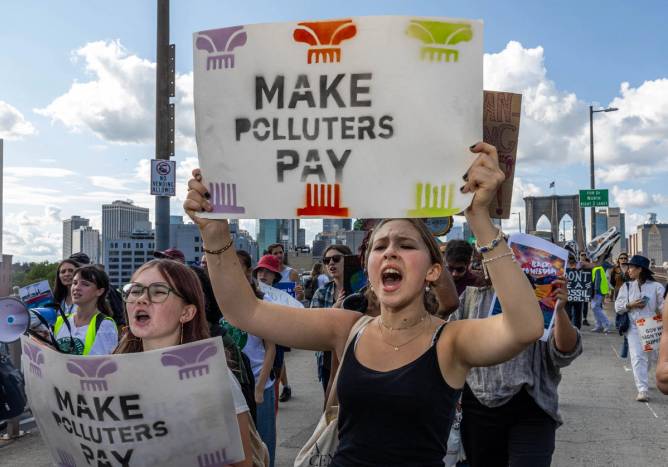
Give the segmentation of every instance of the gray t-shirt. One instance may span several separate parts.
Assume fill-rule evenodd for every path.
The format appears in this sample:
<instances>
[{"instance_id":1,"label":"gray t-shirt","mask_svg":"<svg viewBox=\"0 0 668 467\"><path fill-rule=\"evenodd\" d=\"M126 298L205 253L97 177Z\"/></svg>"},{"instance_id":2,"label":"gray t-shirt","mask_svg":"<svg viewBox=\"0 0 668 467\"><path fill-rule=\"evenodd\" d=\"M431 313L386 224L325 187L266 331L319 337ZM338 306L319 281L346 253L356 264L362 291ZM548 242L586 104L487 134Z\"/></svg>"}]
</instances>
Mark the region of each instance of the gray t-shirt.
<instances>
[{"instance_id":1,"label":"gray t-shirt","mask_svg":"<svg viewBox=\"0 0 668 467\"><path fill-rule=\"evenodd\" d=\"M550 335L547 342L537 341L512 359L504 363L488 367L476 367L471 369L466 381L479 402L488 407L497 407L505 404L524 387L539 406L560 425L562 420L558 410L558 385L561 379L560 368L567 366L582 353L581 334L577 331L577 341L575 349L569 353L560 352L556 347L553 334ZM489 287L478 288L468 287L460 297L460 305L457 311L451 315L450 320L487 318L494 294L493 288Z\"/></svg>"}]
</instances>

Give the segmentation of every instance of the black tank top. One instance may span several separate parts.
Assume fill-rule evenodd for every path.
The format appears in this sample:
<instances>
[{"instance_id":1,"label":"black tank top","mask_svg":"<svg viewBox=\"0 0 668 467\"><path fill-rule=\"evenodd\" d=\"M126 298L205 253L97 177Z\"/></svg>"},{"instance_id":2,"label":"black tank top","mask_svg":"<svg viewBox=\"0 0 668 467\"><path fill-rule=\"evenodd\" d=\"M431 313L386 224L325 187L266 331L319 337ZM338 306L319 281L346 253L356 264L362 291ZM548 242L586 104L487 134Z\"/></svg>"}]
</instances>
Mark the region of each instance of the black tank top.
<instances>
[{"instance_id":1,"label":"black tank top","mask_svg":"<svg viewBox=\"0 0 668 467\"><path fill-rule=\"evenodd\" d=\"M329 467L444 467L443 459L446 454L448 436L453 421L455 409L461 390L452 389L444 380L439 367L435 345L445 325L444 324L435 332L431 347L414 361L402 367L386 372L375 371L360 364L355 355L355 347L359 334L348 348L340 370L337 391L340 405L338 422L339 434L339 446Z\"/></svg>"}]
</instances>

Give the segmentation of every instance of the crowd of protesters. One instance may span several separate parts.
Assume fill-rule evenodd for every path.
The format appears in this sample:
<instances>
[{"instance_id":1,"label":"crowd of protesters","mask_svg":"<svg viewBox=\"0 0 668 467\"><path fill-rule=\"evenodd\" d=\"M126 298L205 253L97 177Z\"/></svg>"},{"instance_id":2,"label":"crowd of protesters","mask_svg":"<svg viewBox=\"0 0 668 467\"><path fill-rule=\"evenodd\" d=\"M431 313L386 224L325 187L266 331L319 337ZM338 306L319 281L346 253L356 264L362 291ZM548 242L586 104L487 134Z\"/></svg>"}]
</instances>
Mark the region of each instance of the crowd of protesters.
<instances>
[{"instance_id":1,"label":"crowd of protesters","mask_svg":"<svg viewBox=\"0 0 668 467\"><path fill-rule=\"evenodd\" d=\"M240 439L246 458L236 466L275 466L278 402L287 403L292 397L284 355L292 347L315 350L317 374L324 394L325 406L334 398L339 399L339 445L329 466L431 466L549 466L554 452L556 430L561 424L558 390L562 370L583 352L581 328L589 325L586 314L590 306L595 322L589 332L609 333L613 328L604 308L606 298L613 303L618 322L625 319L623 358L630 354L638 401L647 401L651 364L659 359L656 376L659 389L668 393L668 337L664 332L662 349L646 352L640 341L636 320L662 314L666 289L655 280L647 258L620 253L613 266L601 258L591 262L586 252L570 251L567 268L592 270L592 302L569 302L564 279L552 282L556 306L553 330L545 341L539 339L544 328L531 283L513 259L502 232L491 224L486 208L502 179L493 147L480 143L471 148L478 157L465 177L464 190L477 194L466 215L478 242L474 245L462 240L450 240L442 251L421 220L385 219L369 232L359 256L369 281L363 290L347 296L344 281L344 258L354 254L347 245L329 244L303 285L296 270L290 267L284 245L271 244L254 266L249 253L234 250L226 222L201 219L196 213L211 209L199 170L194 170L184 207L199 225L206 248L200 265L186 265L184 253L174 248L155 252L156 258L138 269L120 293L110 286L105 270L78 253L58 264L53 295L62 312L53 329L59 349L69 354L92 355L135 353L221 336L225 346ZM493 297L499 298L505 313L489 317Z\"/></svg>"}]
</instances>

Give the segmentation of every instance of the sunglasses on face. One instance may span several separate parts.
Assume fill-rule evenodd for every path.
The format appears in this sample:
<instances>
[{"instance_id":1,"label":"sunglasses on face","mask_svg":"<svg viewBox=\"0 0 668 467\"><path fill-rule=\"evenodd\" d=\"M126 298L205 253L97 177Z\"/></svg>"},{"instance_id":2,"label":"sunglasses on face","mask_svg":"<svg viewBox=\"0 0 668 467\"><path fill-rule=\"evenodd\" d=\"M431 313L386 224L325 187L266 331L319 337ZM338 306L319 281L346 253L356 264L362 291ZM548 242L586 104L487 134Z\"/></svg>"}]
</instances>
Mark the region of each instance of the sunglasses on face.
<instances>
[{"instance_id":1,"label":"sunglasses on face","mask_svg":"<svg viewBox=\"0 0 668 467\"><path fill-rule=\"evenodd\" d=\"M465 266L454 266L446 265L447 270L451 272L455 272L461 274L462 274L466 271L467 267Z\"/></svg>"},{"instance_id":2,"label":"sunglasses on face","mask_svg":"<svg viewBox=\"0 0 668 467\"><path fill-rule=\"evenodd\" d=\"M138 283L128 283L122 289L122 298L127 303L136 303L143 295L146 290L148 294L148 298L151 303L162 303L166 301L170 293L171 293L182 298L175 290L165 283L153 283L148 286Z\"/></svg>"},{"instance_id":3,"label":"sunglasses on face","mask_svg":"<svg viewBox=\"0 0 668 467\"><path fill-rule=\"evenodd\" d=\"M339 254L335 255L329 256L328 257L324 257L323 260L324 265L328 265L331 261L335 264L339 263L343 257L343 255Z\"/></svg>"}]
</instances>

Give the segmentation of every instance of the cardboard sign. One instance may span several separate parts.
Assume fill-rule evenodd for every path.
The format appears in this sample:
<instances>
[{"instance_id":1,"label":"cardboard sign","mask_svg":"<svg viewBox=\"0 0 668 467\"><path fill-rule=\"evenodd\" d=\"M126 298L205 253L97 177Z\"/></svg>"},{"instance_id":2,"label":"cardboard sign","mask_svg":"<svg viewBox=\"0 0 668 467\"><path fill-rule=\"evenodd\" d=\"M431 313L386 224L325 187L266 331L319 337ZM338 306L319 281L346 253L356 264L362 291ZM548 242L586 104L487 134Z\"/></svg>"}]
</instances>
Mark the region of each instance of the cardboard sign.
<instances>
[{"instance_id":1,"label":"cardboard sign","mask_svg":"<svg viewBox=\"0 0 668 467\"><path fill-rule=\"evenodd\" d=\"M568 295L568 302L590 302L592 295L592 269L567 269L566 272Z\"/></svg>"},{"instance_id":2,"label":"cardboard sign","mask_svg":"<svg viewBox=\"0 0 668 467\"><path fill-rule=\"evenodd\" d=\"M637 326L641 344L644 352L651 352L658 349L663 329L662 316L655 315L648 318L640 318L635 321Z\"/></svg>"},{"instance_id":3,"label":"cardboard sign","mask_svg":"<svg viewBox=\"0 0 668 467\"><path fill-rule=\"evenodd\" d=\"M34 308L41 307L54 302L54 298L47 280L43 280L35 283L30 284L19 289L19 298L23 301L27 308Z\"/></svg>"},{"instance_id":4,"label":"cardboard sign","mask_svg":"<svg viewBox=\"0 0 668 467\"><path fill-rule=\"evenodd\" d=\"M200 166L215 209L205 217L222 218L317 218L444 217L458 213L470 203L471 195L460 193L461 179L471 162L468 146L481 138L483 29L482 22L458 19L394 16L390 17L353 17L339 20L309 21L228 27L194 33L194 90L197 144Z\"/></svg>"},{"instance_id":5,"label":"cardboard sign","mask_svg":"<svg viewBox=\"0 0 668 467\"><path fill-rule=\"evenodd\" d=\"M148 466L225 465L240 461L244 456L233 401L223 345L220 337L148 352L95 357L60 354L23 335L21 340L23 349L22 364L30 406L44 441L56 465L63 466Z\"/></svg>"},{"instance_id":6,"label":"cardboard sign","mask_svg":"<svg viewBox=\"0 0 668 467\"><path fill-rule=\"evenodd\" d=\"M569 252L552 243L537 237L525 234L514 234L509 237L508 244L513 252L515 259L530 279L543 316L544 326L544 333L540 340L547 341L554 323L554 318L557 302L551 295L554 289L551 283L556 279L565 275L565 267ZM495 293L489 314L493 316L502 312L500 303Z\"/></svg>"},{"instance_id":7,"label":"cardboard sign","mask_svg":"<svg viewBox=\"0 0 668 467\"><path fill-rule=\"evenodd\" d=\"M519 131L521 111L521 94L491 91L484 91L483 122L483 141L493 145L497 148L500 168L504 172L506 179L498 191L496 198L490 205L490 214L491 218L508 219L510 215Z\"/></svg>"}]
</instances>

